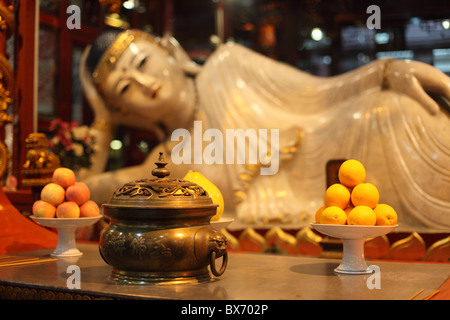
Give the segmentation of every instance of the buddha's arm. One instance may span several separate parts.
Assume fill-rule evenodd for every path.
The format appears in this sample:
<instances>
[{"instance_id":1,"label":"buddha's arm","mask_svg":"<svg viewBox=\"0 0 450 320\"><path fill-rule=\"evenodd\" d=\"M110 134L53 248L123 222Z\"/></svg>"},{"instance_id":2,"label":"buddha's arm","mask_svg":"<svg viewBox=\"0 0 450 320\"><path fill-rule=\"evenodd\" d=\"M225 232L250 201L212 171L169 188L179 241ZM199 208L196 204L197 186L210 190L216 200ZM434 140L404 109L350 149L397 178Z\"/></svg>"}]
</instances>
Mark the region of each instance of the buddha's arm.
<instances>
[{"instance_id":1,"label":"buddha's arm","mask_svg":"<svg viewBox=\"0 0 450 320\"><path fill-rule=\"evenodd\" d=\"M87 178L87 177L101 173L105 171L109 155L110 148L110 144L114 136L114 128L112 124L103 119L96 119L91 127L92 132L94 136L95 142L94 148L95 152L91 159L92 166L88 169L82 168L78 174L78 179L83 180Z\"/></svg>"},{"instance_id":2,"label":"buddha's arm","mask_svg":"<svg viewBox=\"0 0 450 320\"><path fill-rule=\"evenodd\" d=\"M450 78L434 67L428 64L417 61L405 60L383 59L379 59L364 66L344 74L338 76L327 78L322 78L314 77L311 84L316 86L315 93L320 97L327 97L320 103L336 103L371 90L389 89L408 96L420 103L430 114L434 114L438 113L440 106L429 96L429 92L432 92L450 98Z\"/></svg>"},{"instance_id":3,"label":"buddha's arm","mask_svg":"<svg viewBox=\"0 0 450 320\"><path fill-rule=\"evenodd\" d=\"M383 88L385 80L385 68L389 60L387 59L380 59L372 62L366 65L340 75L329 77L322 77L306 75L305 85L298 89L303 97L302 105L309 104L313 107L320 109L329 107L332 104L337 104L364 93Z\"/></svg>"}]
</instances>

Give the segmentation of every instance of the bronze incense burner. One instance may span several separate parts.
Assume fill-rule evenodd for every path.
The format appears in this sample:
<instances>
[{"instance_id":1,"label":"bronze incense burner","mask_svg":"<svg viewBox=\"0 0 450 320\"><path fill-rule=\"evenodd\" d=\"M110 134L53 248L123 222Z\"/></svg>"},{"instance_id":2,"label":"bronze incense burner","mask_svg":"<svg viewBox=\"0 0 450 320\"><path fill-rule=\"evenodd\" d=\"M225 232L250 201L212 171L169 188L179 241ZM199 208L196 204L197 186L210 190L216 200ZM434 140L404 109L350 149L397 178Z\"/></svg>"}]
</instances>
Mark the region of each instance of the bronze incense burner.
<instances>
[{"instance_id":1,"label":"bronze incense burner","mask_svg":"<svg viewBox=\"0 0 450 320\"><path fill-rule=\"evenodd\" d=\"M116 190L109 202L103 205L103 214L111 221L101 234L99 244L99 251L104 261L114 267L109 278L122 283L141 284L162 283L166 284L185 283L194 283L210 281L222 275L226 269L228 256L226 237L210 225L210 218L216 214L217 207L202 187L194 183L178 179L169 179L169 172L165 167L162 152L152 173L157 178L134 181L126 184ZM222 257L222 267L216 270L215 259Z\"/></svg>"}]
</instances>

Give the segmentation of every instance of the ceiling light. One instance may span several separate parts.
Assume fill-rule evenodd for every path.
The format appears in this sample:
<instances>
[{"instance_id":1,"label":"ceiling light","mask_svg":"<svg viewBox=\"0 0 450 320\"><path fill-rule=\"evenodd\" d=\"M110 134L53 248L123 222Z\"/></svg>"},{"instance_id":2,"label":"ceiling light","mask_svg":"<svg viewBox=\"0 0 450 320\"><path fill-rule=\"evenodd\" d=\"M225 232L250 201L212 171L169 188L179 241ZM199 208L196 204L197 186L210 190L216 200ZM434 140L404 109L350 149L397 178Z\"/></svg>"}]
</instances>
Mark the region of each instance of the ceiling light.
<instances>
[{"instance_id":1,"label":"ceiling light","mask_svg":"<svg viewBox=\"0 0 450 320\"><path fill-rule=\"evenodd\" d=\"M128 0L129 1L125 1L123 4L123 7L126 9L130 10L134 9L135 5L134 1Z\"/></svg>"},{"instance_id":2,"label":"ceiling light","mask_svg":"<svg viewBox=\"0 0 450 320\"><path fill-rule=\"evenodd\" d=\"M316 41L319 41L323 39L323 32L320 28L316 27L317 28L312 29L311 34L311 38Z\"/></svg>"},{"instance_id":3,"label":"ceiling light","mask_svg":"<svg viewBox=\"0 0 450 320\"><path fill-rule=\"evenodd\" d=\"M112 140L110 144L110 148L113 150L119 150L121 149L123 145L121 141L119 140Z\"/></svg>"}]
</instances>

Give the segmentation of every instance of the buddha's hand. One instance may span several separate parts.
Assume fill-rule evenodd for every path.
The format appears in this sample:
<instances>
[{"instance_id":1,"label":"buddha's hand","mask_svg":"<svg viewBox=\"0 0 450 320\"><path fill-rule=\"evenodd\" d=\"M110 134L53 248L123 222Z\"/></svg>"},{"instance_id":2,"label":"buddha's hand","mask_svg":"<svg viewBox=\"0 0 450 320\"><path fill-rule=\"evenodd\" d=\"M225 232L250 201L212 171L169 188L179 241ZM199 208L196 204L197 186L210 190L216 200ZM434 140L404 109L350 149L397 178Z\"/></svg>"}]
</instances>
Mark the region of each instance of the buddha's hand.
<instances>
[{"instance_id":1,"label":"buddha's hand","mask_svg":"<svg viewBox=\"0 0 450 320\"><path fill-rule=\"evenodd\" d=\"M422 62L407 60L389 60L385 62L384 78L386 87L409 96L421 104L430 114L434 115L438 113L440 107L425 91L443 95L450 100L450 78L442 72L432 66Z\"/></svg>"}]
</instances>

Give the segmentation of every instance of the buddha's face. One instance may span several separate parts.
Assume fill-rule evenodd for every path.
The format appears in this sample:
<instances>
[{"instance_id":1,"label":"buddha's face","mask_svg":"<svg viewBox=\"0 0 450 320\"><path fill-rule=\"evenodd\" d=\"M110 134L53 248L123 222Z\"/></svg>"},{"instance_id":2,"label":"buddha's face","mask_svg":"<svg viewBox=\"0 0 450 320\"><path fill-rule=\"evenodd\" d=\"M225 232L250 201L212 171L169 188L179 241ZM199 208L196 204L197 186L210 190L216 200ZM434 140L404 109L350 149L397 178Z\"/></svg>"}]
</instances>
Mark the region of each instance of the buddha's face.
<instances>
[{"instance_id":1,"label":"buddha's face","mask_svg":"<svg viewBox=\"0 0 450 320\"><path fill-rule=\"evenodd\" d=\"M141 40L132 43L123 53L116 62L115 67L108 76L104 88L104 93L110 103L113 102L115 107L124 109L128 112L143 115L148 119L160 116L170 111L170 107L183 103L188 98L186 82L186 78L183 71L175 59L158 46L148 41Z\"/></svg>"}]
</instances>

